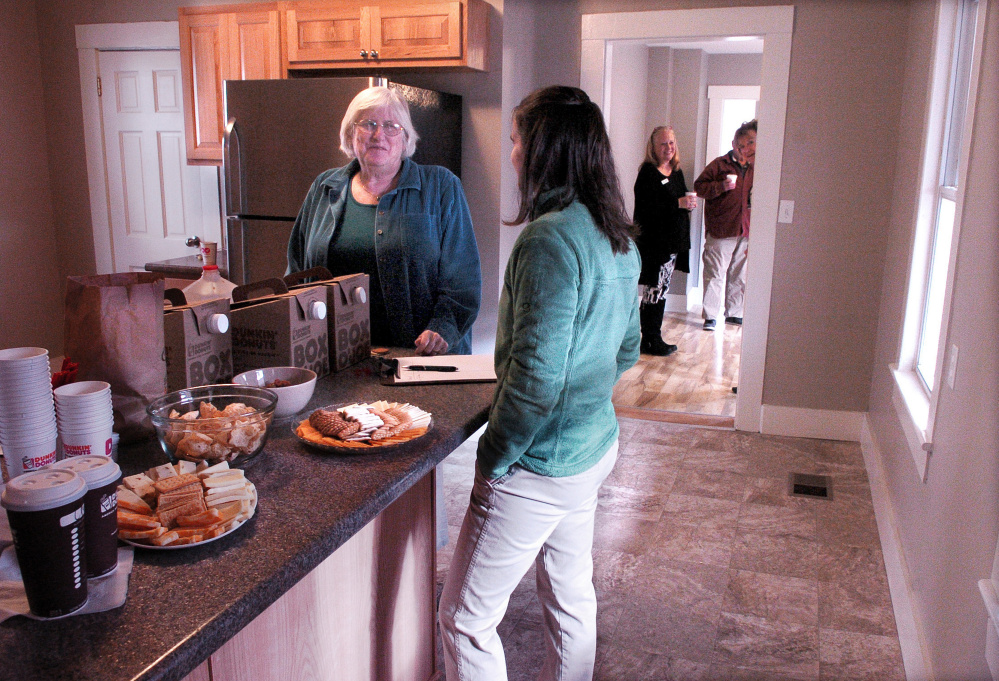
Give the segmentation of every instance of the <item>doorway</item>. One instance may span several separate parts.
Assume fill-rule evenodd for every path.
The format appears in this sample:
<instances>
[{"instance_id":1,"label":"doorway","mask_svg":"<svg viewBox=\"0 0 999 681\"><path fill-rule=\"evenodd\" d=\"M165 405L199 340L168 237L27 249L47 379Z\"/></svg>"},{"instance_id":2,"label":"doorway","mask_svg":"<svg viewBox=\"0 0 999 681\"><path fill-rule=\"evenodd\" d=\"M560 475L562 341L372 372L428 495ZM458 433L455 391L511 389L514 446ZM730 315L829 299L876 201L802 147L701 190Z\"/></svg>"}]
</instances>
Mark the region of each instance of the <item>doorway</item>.
<instances>
[{"instance_id":1,"label":"doorway","mask_svg":"<svg viewBox=\"0 0 999 681\"><path fill-rule=\"evenodd\" d=\"M77 26L77 45L80 62L82 98L96 263L98 273L141 271L148 262L193 255L197 252L187 243L190 238L219 242L221 233L217 169L188 165L186 159L180 69L179 36L176 22L146 22L145 23Z\"/></svg>"},{"instance_id":2,"label":"doorway","mask_svg":"<svg viewBox=\"0 0 999 681\"><path fill-rule=\"evenodd\" d=\"M596 101L601 103L609 130L634 129L628 113L615 112L615 105L627 100L611 81L616 57L642 46L660 41L722 40L728 37L758 39L763 41L761 62L759 124L751 229L753 241L748 260L749 282L747 287L744 324L740 329L742 349L738 373L734 428L759 432L765 368L765 360L779 188L794 7L767 7L615 13L584 15L582 21L581 62L581 87ZM626 166L620 168L623 187L629 187L635 176L628 178ZM642 123L638 139L647 134Z\"/></svg>"}]
</instances>

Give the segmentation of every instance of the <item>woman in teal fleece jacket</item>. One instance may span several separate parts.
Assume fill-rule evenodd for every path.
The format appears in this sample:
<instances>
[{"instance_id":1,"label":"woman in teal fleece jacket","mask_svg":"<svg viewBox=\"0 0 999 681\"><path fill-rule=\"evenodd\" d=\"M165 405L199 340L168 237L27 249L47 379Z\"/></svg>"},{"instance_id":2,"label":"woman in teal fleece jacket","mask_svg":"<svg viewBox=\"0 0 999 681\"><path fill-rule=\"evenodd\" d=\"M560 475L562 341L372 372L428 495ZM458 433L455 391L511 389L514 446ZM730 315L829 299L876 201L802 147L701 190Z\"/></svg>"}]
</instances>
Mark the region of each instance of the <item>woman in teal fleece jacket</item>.
<instances>
[{"instance_id":1,"label":"woman in teal fleece jacket","mask_svg":"<svg viewBox=\"0 0 999 681\"><path fill-rule=\"evenodd\" d=\"M546 656L541 679L590 680L596 648L596 601L592 581L592 536L598 489L616 461L618 426L610 396L615 382L639 357L640 338L637 289L641 261L632 240L634 229L626 214L600 109L578 88L550 87L532 93L514 110L511 160L518 174L521 203L514 225L531 220L516 241L507 266L501 298L495 357L498 382L486 430L479 441L474 486L440 602L440 617L448 681L506 678L502 645L496 632L512 592L531 565L536 564L539 599L545 608Z\"/></svg>"}]
</instances>

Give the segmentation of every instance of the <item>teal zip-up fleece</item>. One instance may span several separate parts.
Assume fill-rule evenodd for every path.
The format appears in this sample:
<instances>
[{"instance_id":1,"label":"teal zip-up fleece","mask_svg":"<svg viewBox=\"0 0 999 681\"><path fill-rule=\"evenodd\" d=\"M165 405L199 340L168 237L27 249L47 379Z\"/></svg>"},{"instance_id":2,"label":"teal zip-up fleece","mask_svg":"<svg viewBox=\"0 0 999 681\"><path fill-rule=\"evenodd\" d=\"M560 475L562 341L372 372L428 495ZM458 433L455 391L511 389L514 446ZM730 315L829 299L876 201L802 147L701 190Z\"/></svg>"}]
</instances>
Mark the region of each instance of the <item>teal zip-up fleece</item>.
<instances>
[{"instance_id":1,"label":"teal zip-up fleece","mask_svg":"<svg viewBox=\"0 0 999 681\"><path fill-rule=\"evenodd\" d=\"M397 187L383 196L378 203L375 224L376 234L374 244L380 281L394 346L412 347L417 336L426 328L436 332L449 343L449 354L469 354L471 350L471 329L480 307L481 289L480 262L469 210L459 179L447 169L438 166L420 165L407 158L403 160ZM342 224L351 178L361 168L355 158L346 166L326 171L315 180L304 201L292 231L288 247L288 273L297 272L319 265L326 266L330 241Z\"/></svg>"},{"instance_id":2,"label":"teal zip-up fleece","mask_svg":"<svg viewBox=\"0 0 999 681\"><path fill-rule=\"evenodd\" d=\"M623 372L635 364L639 357L640 335L637 288L641 266L637 248L633 245L627 254L613 255L609 239L599 232L587 208L576 201L560 211L549 212L527 225L516 241L506 269L499 314L495 359L498 381L486 429L479 442L477 454L479 469L488 480L500 477L514 464L548 477L563 477L577 474L594 467L616 438L619 430L611 399L613 387Z\"/></svg>"}]
</instances>

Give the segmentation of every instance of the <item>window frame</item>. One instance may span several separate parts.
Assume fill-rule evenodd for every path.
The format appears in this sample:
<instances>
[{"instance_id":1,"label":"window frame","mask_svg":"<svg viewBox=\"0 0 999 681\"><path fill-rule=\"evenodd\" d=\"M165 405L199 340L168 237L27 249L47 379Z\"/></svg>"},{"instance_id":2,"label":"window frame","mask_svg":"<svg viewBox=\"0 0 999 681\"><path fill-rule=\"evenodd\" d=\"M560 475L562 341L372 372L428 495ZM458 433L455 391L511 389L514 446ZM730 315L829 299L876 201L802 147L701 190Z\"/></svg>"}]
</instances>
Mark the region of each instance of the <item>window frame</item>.
<instances>
[{"instance_id":1,"label":"window frame","mask_svg":"<svg viewBox=\"0 0 999 681\"><path fill-rule=\"evenodd\" d=\"M987 0L941 0L938 5L933 47L933 66L927 99L918 194L915 209L915 227L911 249L906 302L897 364L891 366L893 377L893 401L921 480L926 483L933 446L933 434L941 393L950 383L944 385L944 367L957 361L949 344L953 291L956 271L971 141L974 135L974 115L979 89L979 76ZM947 264L946 278L932 389L924 381L917 368L934 243L937 232L940 207L942 199L955 201L955 213ZM961 123L962 134L957 165L957 187L944 185L948 155L944 145L952 142L948 134L954 127L951 115L954 105L952 80L958 69L959 20L961 7L965 2L972 10L975 21L967 95Z\"/></svg>"}]
</instances>

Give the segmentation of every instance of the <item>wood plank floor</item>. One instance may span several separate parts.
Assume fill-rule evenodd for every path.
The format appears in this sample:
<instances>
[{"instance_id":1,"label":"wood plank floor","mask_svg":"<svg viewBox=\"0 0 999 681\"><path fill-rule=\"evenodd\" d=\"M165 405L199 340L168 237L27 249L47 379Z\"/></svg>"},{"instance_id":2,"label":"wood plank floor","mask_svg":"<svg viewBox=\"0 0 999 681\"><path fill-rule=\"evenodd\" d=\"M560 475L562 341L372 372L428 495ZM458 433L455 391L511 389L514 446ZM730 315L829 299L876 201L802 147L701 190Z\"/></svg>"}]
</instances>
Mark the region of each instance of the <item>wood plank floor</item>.
<instances>
[{"instance_id":1,"label":"wood plank floor","mask_svg":"<svg viewBox=\"0 0 999 681\"><path fill-rule=\"evenodd\" d=\"M638 410L735 417L736 396L731 390L737 383L741 350L741 326L720 323L713 332L703 330L700 307L688 312L667 312L664 318L662 337L669 343L678 345L678 351L667 358L642 354L638 363L623 375L614 390L613 401L621 414L641 418Z\"/></svg>"}]
</instances>

